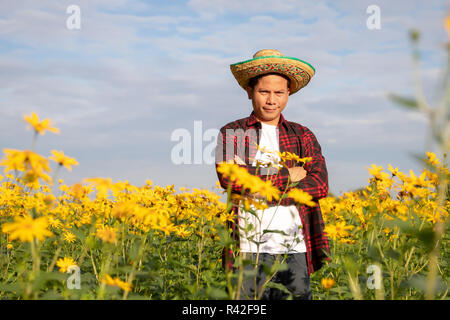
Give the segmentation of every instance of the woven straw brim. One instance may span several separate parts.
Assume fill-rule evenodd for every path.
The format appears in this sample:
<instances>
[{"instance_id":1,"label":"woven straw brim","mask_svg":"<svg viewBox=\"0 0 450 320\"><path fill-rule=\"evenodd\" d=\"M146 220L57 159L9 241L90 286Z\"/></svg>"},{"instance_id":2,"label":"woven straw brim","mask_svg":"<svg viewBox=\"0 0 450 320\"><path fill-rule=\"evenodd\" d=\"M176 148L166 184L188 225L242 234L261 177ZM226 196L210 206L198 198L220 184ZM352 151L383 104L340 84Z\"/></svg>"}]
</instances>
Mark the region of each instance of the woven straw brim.
<instances>
[{"instance_id":1,"label":"woven straw brim","mask_svg":"<svg viewBox=\"0 0 450 320\"><path fill-rule=\"evenodd\" d=\"M308 63L302 60L295 58L283 56L263 56L230 65L231 71L241 87L246 90L250 78L263 74L272 73L279 73L285 75L290 78L290 96L308 84L310 80L315 73L315 69Z\"/></svg>"}]
</instances>

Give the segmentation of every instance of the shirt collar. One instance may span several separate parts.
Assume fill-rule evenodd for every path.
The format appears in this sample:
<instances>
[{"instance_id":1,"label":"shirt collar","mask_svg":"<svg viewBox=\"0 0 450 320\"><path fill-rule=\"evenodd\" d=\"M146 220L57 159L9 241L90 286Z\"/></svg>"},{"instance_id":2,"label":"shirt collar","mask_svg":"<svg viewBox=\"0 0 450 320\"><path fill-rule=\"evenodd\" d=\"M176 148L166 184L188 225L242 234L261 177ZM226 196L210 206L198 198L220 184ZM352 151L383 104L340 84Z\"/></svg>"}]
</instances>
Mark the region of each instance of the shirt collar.
<instances>
[{"instance_id":1,"label":"shirt collar","mask_svg":"<svg viewBox=\"0 0 450 320\"><path fill-rule=\"evenodd\" d=\"M247 120L247 126L256 126L260 128L261 126L260 122L257 119L254 113L254 111L253 110ZM287 126L287 122L284 117L283 114L280 114L280 117L279 122L277 126L278 127L282 125L283 125Z\"/></svg>"}]
</instances>

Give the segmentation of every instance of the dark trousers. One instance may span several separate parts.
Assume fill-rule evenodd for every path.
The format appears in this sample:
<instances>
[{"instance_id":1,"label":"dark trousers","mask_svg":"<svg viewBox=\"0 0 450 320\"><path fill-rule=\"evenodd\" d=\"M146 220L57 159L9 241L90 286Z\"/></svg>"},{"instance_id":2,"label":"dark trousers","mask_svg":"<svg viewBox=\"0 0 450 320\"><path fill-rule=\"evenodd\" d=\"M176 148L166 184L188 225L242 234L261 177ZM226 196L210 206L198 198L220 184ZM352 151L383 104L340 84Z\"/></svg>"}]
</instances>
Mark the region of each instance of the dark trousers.
<instances>
[{"instance_id":1,"label":"dark trousers","mask_svg":"<svg viewBox=\"0 0 450 320\"><path fill-rule=\"evenodd\" d=\"M287 270L279 271L275 274L271 280L276 285L269 285L270 287L266 287L261 297L262 300L282 300L290 298L295 299L311 300L312 298L306 258L306 253L296 253L292 254L287 254L287 258L284 261L288 266ZM264 272L264 268L267 272L277 258L280 263L283 259L284 255L275 255L264 253L259 254L257 270L255 275L254 268L256 257L256 253L245 253L245 259L251 260L253 263L244 266L244 277L242 283L240 295L240 299L255 299L255 289L257 290L256 297L259 297L263 285L271 275ZM285 287L275 288L279 283Z\"/></svg>"}]
</instances>

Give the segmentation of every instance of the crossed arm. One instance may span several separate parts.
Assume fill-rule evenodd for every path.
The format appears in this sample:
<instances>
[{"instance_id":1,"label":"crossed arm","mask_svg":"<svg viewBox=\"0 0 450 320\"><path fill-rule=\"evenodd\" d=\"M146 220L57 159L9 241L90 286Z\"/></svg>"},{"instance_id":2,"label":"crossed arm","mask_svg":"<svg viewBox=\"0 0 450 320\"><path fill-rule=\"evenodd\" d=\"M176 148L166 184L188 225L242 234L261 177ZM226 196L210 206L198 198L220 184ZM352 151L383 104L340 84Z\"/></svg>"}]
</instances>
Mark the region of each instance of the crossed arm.
<instances>
[{"instance_id":1,"label":"crossed arm","mask_svg":"<svg viewBox=\"0 0 450 320\"><path fill-rule=\"evenodd\" d=\"M295 166L291 168L287 168L289 173L290 182L294 183L299 181L306 177L307 173L305 169L303 167L299 166ZM234 162L239 165L246 166L245 162L240 158L236 155L234 157ZM252 195L255 197L258 198L264 198L258 193Z\"/></svg>"},{"instance_id":2,"label":"crossed arm","mask_svg":"<svg viewBox=\"0 0 450 320\"><path fill-rule=\"evenodd\" d=\"M306 175L307 174L304 168L300 166L295 166L291 168L288 168L290 179L291 182L296 182L302 180ZM245 162L240 158L236 155L234 157L234 162L239 165L243 165L246 166Z\"/></svg>"},{"instance_id":3,"label":"crossed arm","mask_svg":"<svg viewBox=\"0 0 450 320\"><path fill-rule=\"evenodd\" d=\"M305 133L302 137L302 142L304 147L305 157L311 157L312 161L305 164L304 168L299 166L290 168L282 168L279 172L272 180L273 184L278 187L281 192L286 189L286 193L293 188L298 188L310 194L316 200L327 196L328 192L328 175L325 160L321 152L321 148L315 136L310 130L306 129ZM231 181L217 172L221 186L226 190L231 183L231 192L241 194L242 190L241 186ZM240 158L234 155L234 162L240 166L246 168L250 173L258 176L264 180L268 177L256 173L256 168L247 164ZM226 143L225 137L223 141L218 141L216 155L224 151L222 143ZM289 185L294 182L299 182L294 187ZM223 152L221 155L224 156Z\"/></svg>"}]
</instances>

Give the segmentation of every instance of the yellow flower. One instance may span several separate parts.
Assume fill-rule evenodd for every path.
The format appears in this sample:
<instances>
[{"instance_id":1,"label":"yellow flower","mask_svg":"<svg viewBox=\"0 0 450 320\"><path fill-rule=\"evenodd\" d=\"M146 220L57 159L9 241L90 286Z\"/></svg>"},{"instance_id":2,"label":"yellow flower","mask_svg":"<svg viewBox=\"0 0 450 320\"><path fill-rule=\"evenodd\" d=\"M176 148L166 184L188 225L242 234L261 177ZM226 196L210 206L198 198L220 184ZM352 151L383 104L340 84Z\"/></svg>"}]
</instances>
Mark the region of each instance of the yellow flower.
<instances>
[{"instance_id":1,"label":"yellow flower","mask_svg":"<svg viewBox=\"0 0 450 320\"><path fill-rule=\"evenodd\" d=\"M62 224L60 220L50 215L48 216L46 217L48 217L49 225L54 228L58 229L62 227Z\"/></svg>"},{"instance_id":2,"label":"yellow flower","mask_svg":"<svg viewBox=\"0 0 450 320\"><path fill-rule=\"evenodd\" d=\"M177 235L183 238L185 237L189 237L192 233L191 231L187 231L185 228L185 226L177 226L175 232Z\"/></svg>"},{"instance_id":3,"label":"yellow flower","mask_svg":"<svg viewBox=\"0 0 450 320\"><path fill-rule=\"evenodd\" d=\"M117 237L116 233L117 229L109 226L104 226L99 229L97 229L97 234L96 232L97 237L104 241L105 242L117 244Z\"/></svg>"},{"instance_id":4,"label":"yellow flower","mask_svg":"<svg viewBox=\"0 0 450 320\"><path fill-rule=\"evenodd\" d=\"M100 197L106 197L108 192L113 186L111 178L107 178L95 177L93 178L86 178L82 181L95 185L95 186L97 190L97 196Z\"/></svg>"},{"instance_id":5,"label":"yellow flower","mask_svg":"<svg viewBox=\"0 0 450 320\"><path fill-rule=\"evenodd\" d=\"M70 188L72 192L73 197L76 198L81 199L87 192L88 194L88 187L84 187L79 183L74 183Z\"/></svg>"},{"instance_id":6,"label":"yellow flower","mask_svg":"<svg viewBox=\"0 0 450 320\"><path fill-rule=\"evenodd\" d=\"M107 274L106 274L102 280L100 281L103 283L110 286L115 286L120 288L125 291L131 291L132 287L132 284L125 282L121 280L117 277L113 279L112 277Z\"/></svg>"},{"instance_id":7,"label":"yellow flower","mask_svg":"<svg viewBox=\"0 0 450 320\"><path fill-rule=\"evenodd\" d=\"M253 193L257 193L268 201L272 201L273 199L278 200L279 198L279 191L275 186L274 187L271 180L263 181L256 177L257 179L253 185L248 187L252 187L252 191Z\"/></svg>"},{"instance_id":8,"label":"yellow flower","mask_svg":"<svg viewBox=\"0 0 450 320\"><path fill-rule=\"evenodd\" d=\"M27 170L36 174L40 177L47 181L51 180L49 176L44 173L47 172L51 172L48 164L48 160L35 152L28 150L5 149L2 149L6 156L2 159L1 166L5 166L5 173L7 172L16 170L21 171L27 171Z\"/></svg>"},{"instance_id":9,"label":"yellow flower","mask_svg":"<svg viewBox=\"0 0 450 320\"><path fill-rule=\"evenodd\" d=\"M69 243L74 243L76 239L76 236L71 232L68 231L64 233L63 236L64 241L65 241Z\"/></svg>"},{"instance_id":10,"label":"yellow flower","mask_svg":"<svg viewBox=\"0 0 450 320\"><path fill-rule=\"evenodd\" d=\"M444 222L446 217L448 216L448 209L446 210L445 208L435 206L437 207L433 210L432 210L426 214L426 220L433 223L434 224L437 222Z\"/></svg>"},{"instance_id":11,"label":"yellow flower","mask_svg":"<svg viewBox=\"0 0 450 320\"><path fill-rule=\"evenodd\" d=\"M335 282L335 280L330 278L322 278L321 281L322 286L326 289L328 290L332 287L334 286Z\"/></svg>"},{"instance_id":12,"label":"yellow flower","mask_svg":"<svg viewBox=\"0 0 450 320\"><path fill-rule=\"evenodd\" d=\"M407 191L411 191L408 189L414 189L422 187L426 188L432 184L430 180L426 180L427 176L427 171L423 171L419 177L416 176L412 170L410 170L410 177L408 177L406 183L405 182L405 187ZM419 197L423 197L422 193L420 192L425 192L425 190L421 190L423 191L417 191L420 193Z\"/></svg>"},{"instance_id":13,"label":"yellow flower","mask_svg":"<svg viewBox=\"0 0 450 320\"><path fill-rule=\"evenodd\" d=\"M255 209L262 210L269 208L267 204L261 201L247 197L248 196L242 196L238 194L232 194L232 200L237 204L243 204L245 211L249 211L252 205ZM229 220L232 221L234 220Z\"/></svg>"},{"instance_id":14,"label":"yellow flower","mask_svg":"<svg viewBox=\"0 0 450 320\"><path fill-rule=\"evenodd\" d=\"M382 166L379 166L379 168L376 164L372 164L370 168L368 168L369 173L377 180L386 180L390 178L388 174L384 172L381 171L383 170Z\"/></svg>"},{"instance_id":15,"label":"yellow flower","mask_svg":"<svg viewBox=\"0 0 450 320\"><path fill-rule=\"evenodd\" d=\"M305 163L312 161L312 157L310 157L300 158L297 154L286 151L284 152L278 152L278 154L281 160L280 163L283 165L285 165L287 161L291 161L290 160L294 161L298 163L302 163L302 165Z\"/></svg>"},{"instance_id":16,"label":"yellow flower","mask_svg":"<svg viewBox=\"0 0 450 320\"><path fill-rule=\"evenodd\" d=\"M293 189L289 191L287 195L288 197L294 199L294 201L300 204L304 204L308 206L313 207L317 205L312 199L313 199L311 195L306 192L305 192L300 189Z\"/></svg>"},{"instance_id":17,"label":"yellow flower","mask_svg":"<svg viewBox=\"0 0 450 320\"><path fill-rule=\"evenodd\" d=\"M393 230L387 227L381 230L383 231L385 235L388 239L390 241L394 240L394 239L398 238L398 234L397 233L398 229L396 226L396 230Z\"/></svg>"},{"instance_id":18,"label":"yellow flower","mask_svg":"<svg viewBox=\"0 0 450 320\"><path fill-rule=\"evenodd\" d=\"M34 238L36 238L41 241L48 237L53 236L53 233L47 230L48 225L48 221L46 217L41 217L34 219L30 216L21 217L15 217L15 222L5 223L2 227L3 233L10 233L10 240L14 240L18 238L21 242L32 242Z\"/></svg>"},{"instance_id":19,"label":"yellow flower","mask_svg":"<svg viewBox=\"0 0 450 320\"><path fill-rule=\"evenodd\" d=\"M238 181L240 185L244 184L245 183L247 179L251 179L252 175L248 173L248 171L244 168L242 168L237 165L233 163L227 163L223 162L218 165L217 171L222 174L226 177L230 179L230 181Z\"/></svg>"},{"instance_id":20,"label":"yellow flower","mask_svg":"<svg viewBox=\"0 0 450 320\"><path fill-rule=\"evenodd\" d=\"M134 215L139 208L139 205L131 201L127 201L127 202L116 202L111 212L111 215L122 220L124 220L128 217L130 217Z\"/></svg>"},{"instance_id":21,"label":"yellow flower","mask_svg":"<svg viewBox=\"0 0 450 320\"><path fill-rule=\"evenodd\" d=\"M223 162L218 165L217 171L237 184L241 185L244 190L250 190L251 193L256 194L267 199L269 202L273 199L279 200L279 190L274 186L270 180L264 181L258 177L251 174L244 168L232 163L227 163Z\"/></svg>"},{"instance_id":22,"label":"yellow flower","mask_svg":"<svg viewBox=\"0 0 450 320\"><path fill-rule=\"evenodd\" d=\"M43 203L48 207L46 208L51 208L55 206L56 204L56 199L54 195L52 194L51 194L44 196L42 199Z\"/></svg>"},{"instance_id":23,"label":"yellow flower","mask_svg":"<svg viewBox=\"0 0 450 320\"><path fill-rule=\"evenodd\" d=\"M235 218L235 214L231 211L227 213L225 213L225 212L220 215L219 220L223 224L229 221L229 222L233 222Z\"/></svg>"},{"instance_id":24,"label":"yellow flower","mask_svg":"<svg viewBox=\"0 0 450 320\"><path fill-rule=\"evenodd\" d=\"M176 226L171 222L170 222L168 218L162 215L160 215L157 220L157 223L151 227L155 228L153 229L159 230L165 233L165 235L169 236L171 232L175 232L176 230Z\"/></svg>"},{"instance_id":25,"label":"yellow flower","mask_svg":"<svg viewBox=\"0 0 450 320\"><path fill-rule=\"evenodd\" d=\"M79 163L73 158L67 157L67 156L63 154L65 153L62 151L53 150L51 151L53 155L48 158L58 163L60 166L64 166L65 167L70 171L72 170L72 165L78 165Z\"/></svg>"},{"instance_id":26,"label":"yellow flower","mask_svg":"<svg viewBox=\"0 0 450 320\"><path fill-rule=\"evenodd\" d=\"M379 168L376 164L372 164L370 168L368 168L369 173L374 176L378 175L383 169L382 166L379 166Z\"/></svg>"},{"instance_id":27,"label":"yellow flower","mask_svg":"<svg viewBox=\"0 0 450 320\"><path fill-rule=\"evenodd\" d=\"M440 162L439 158L437 158L436 154L432 152L426 152L427 158L425 160L429 163L434 166L436 166L440 164Z\"/></svg>"},{"instance_id":28,"label":"yellow flower","mask_svg":"<svg viewBox=\"0 0 450 320\"><path fill-rule=\"evenodd\" d=\"M395 169L390 165L392 164L388 164L388 168L389 170L392 174L392 176L397 176L399 174L399 170L397 166Z\"/></svg>"},{"instance_id":29,"label":"yellow flower","mask_svg":"<svg viewBox=\"0 0 450 320\"><path fill-rule=\"evenodd\" d=\"M338 240L339 243L354 244L356 243L356 240L352 239L343 238Z\"/></svg>"},{"instance_id":30,"label":"yellow flower","mask_svg":"<svg viewBox=\"0 0 450 320\"><path fill-rule=\"evenodd\" d=\"M350 234L346 231L349 230L350 230L354 228L354 226L350 225L346 225L346 221L341 221L336 224L336 230L340 238L345 237L349 235Z\"/></svg>"},{"instance_id":31,"label":"yellow flower","mask_svg":"<svg viewBox=\"0 0 450 320\"><path fill-rule=\"evenodd\" d=\"M332 224L327 224L324 229L325 234L330 238L334 240L336 240L338 238L337 229L336 231L336 226Z\"/></svg>"},{"instance_id":32,"label":"yellow flower","mask_svg":"<svg viewBox=\"0 0 450 320\"><path fill-rule=\"evenodd\" d=\"M24 118L25 121L30 124L30 126L34 128L35 132L39 133L43 135L44 135L46 130L55 133L59 133L59 129L51 126L51 122L50 119L45 119L41 121L39 119L36 113L32 112L31 116L25 115Z\"/></svg>"},{"instance_id":33,"label":"yellow flower","mask_svg":"<svg viewBox=\"0 0 450 320\"><path fill-rule=\"evenodd\" d=\"M40 155L29 150L24 150L24 151L12 149L2 149L6 156L5 156L0 163L0 165L5 166L4 172L7 173L7 172L16 170L26 172L21 178L22 182L26 184L30 187L34 189L39 188L39 178L40 178L48 182L52 181L51 177L46 173L51 171L48 165L48 160ZM10 177L9 174L5 176Z\"/></svg>"},{"instance_id":34,"label":"yellow flower","mask_svg":"<svg viewBox=\"0 0 450 320\"><path fill-rule=\"evenodd\" d=\"M61 268L58 270L63 273L66 273L67 270L70 266L75 265L75 266L77 265L75 261L71 258L63 257L65 258L62 258L58 259L57 264L56 262L57 267Z\"/></svg>"},{"instance_id":35,"label":"yellow flower","mask_svg":"<svg viewBox=\"0 0 450 320\"><path fill-rule=\"evenodd\" d=\"M346 225L346 221L341 221L334 224L336 225L330 224L325 226L324 231L327 235L330 238L334 240L348 236L350 234L346 231L355 228L351 225Z\"/></svg>"},{"instance_id":36,"label":"yellow flower","mask_svg":"<svg viewBox=\"0 0 450 320\"><path fill-rule=\"evenodd\" d=\"M384 232L385 236L389 236L389 235L392 231L393 230L387 227L385 227L385 228L381 230Z\"/></svg>"}]
</instances>

